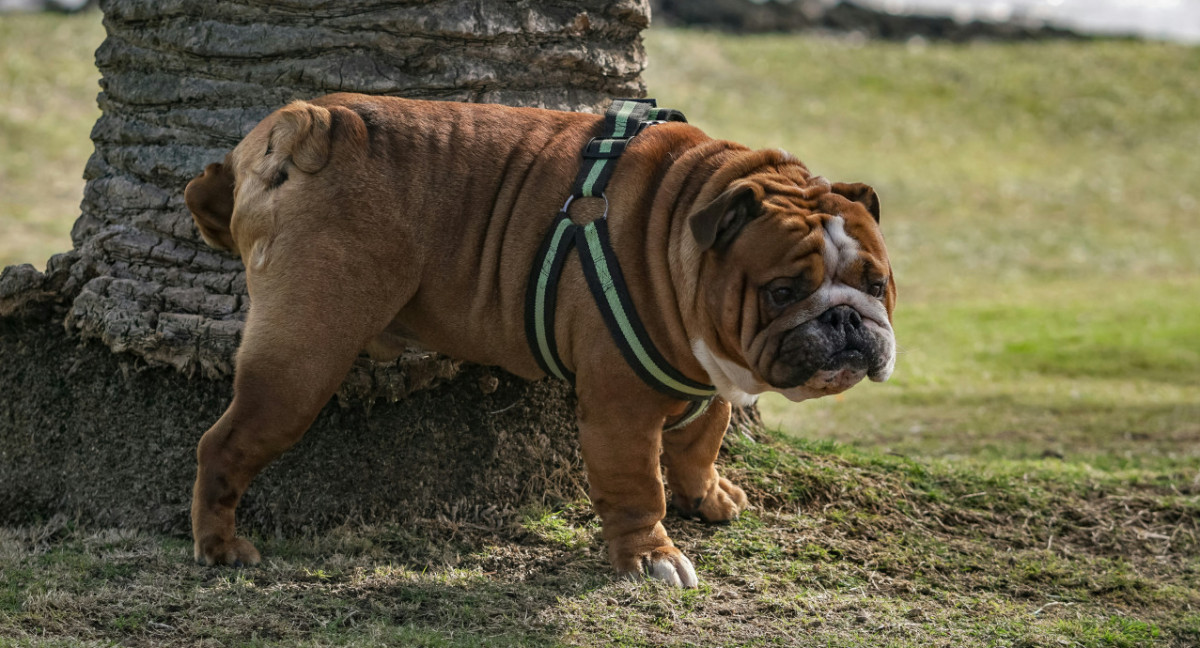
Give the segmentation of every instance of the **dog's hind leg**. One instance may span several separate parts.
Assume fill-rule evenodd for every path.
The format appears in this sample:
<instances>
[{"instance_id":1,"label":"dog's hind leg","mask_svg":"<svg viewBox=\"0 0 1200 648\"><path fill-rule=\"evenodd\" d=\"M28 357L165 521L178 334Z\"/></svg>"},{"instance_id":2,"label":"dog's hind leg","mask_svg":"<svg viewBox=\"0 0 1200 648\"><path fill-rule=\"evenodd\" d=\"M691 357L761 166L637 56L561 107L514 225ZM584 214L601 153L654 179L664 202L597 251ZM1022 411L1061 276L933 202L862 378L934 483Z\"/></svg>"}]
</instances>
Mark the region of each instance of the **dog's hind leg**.
<instances>
[{"instance_id":1,"label":"dog's hind leg","mask_svg":"<svg viewBox=\"0 0 1200 648\"><path fill-rule=\"evenodd\" d=\"M260 555L250 542L235 535L235 508L256 473L299 440L344 378L361 348L374 336L382 331L414 288L386 281L364 256L342 252L333 241L292 241L288 249L301 251L285 258L247 259L251 307L237 359L233 401L221 418L204 434L197 449L198 467L191 510L195 560L204 564L257 564Z\"/></svg>"}]
</instances>

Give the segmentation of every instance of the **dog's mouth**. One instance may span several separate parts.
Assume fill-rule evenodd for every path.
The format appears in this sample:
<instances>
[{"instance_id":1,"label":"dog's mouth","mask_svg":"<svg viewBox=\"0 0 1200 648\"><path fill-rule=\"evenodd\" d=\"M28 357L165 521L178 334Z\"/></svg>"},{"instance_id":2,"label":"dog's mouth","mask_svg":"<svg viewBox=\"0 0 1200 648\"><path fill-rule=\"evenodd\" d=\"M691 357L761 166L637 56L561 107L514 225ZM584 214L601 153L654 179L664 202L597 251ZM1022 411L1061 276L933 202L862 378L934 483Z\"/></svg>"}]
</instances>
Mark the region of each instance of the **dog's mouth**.
<instances>
[{"instance_id":1,"label":"dog's mouth","mask_svg":"<svg viewBox=\"0 0 1200 648\"><path fill-rule=\"evenodd\" d=\"M825 364L806 379L791 386L792 388L801 387L807 392L815 392L815 395L831 395L843 392L861 381L867 376L870 364L867 353L860 349L851 348L835 353Z\"/></svg>"},{"instance_id":2,"label":"dog's mouth","mask_svg":"<svg viewBox=\"0 0 1200 648\"><path fill-rule=\"evenodd\" d=\"M834 354L826 364L824 369L829 370L849 370L866 372L868 368L868 359L866 353L862 350L858 348L847 348Z\"/></svg>"},{"instance_id":3,"label":"dog's mouth","mask_svg":"<svg viewBox=\"0 0 1200 648\"><path fill-rule=\"evenodd\" d=\"M804 384L810 388L830 394L839 393L848 389L862 380L867 374L869 366L868 354L863 350L858 348L846 348L832 355L822 368L816 371Z\"/></svg>"},{"instance_id":4,"label":"dog's mouth","mask_svg":"<svg viewBox=\"0 0 1200 648\"><path fill-rule=\"evenodd\" d=\"M890 335L876 327L865 325L857 314L851 318L845 311L849 306L838 306L846 317L820 317L804 323L785 333L780 341L776 354L765 376L772 388L787 395L791 391L804 392L806 398L841 393L869 376L874 380L884 380L890 372Z\"/></svg>"}]
</instances>

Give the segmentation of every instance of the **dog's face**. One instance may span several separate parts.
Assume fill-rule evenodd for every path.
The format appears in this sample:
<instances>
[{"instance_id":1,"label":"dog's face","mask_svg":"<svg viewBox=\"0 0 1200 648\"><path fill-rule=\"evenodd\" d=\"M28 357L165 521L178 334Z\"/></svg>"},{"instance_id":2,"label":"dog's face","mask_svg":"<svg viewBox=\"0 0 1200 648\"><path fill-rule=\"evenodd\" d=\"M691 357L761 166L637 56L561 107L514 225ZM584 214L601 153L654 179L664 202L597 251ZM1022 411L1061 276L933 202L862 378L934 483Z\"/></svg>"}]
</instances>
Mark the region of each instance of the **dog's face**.
<instances>
[{"instance_id":1,"label":"dog's face","mask_svg":"<svg viewBox=\"0 0 1200 648\"><path fill-rule=\"evenodd\" d=\"M690 226L702 253L700 289L701 307L712 320L708 336L693 341L693 349L723 395L742 405L763 391L776 391L795 401L843 392L866 377L882 382L891 375L895 361L895 343L891 319L897 293L879 224L879 203L872 188L861 184L830 184L821 178L810 177L797 169L776 169L733 182L720 196L690 216Z\"/></svg>"}]
</instances>

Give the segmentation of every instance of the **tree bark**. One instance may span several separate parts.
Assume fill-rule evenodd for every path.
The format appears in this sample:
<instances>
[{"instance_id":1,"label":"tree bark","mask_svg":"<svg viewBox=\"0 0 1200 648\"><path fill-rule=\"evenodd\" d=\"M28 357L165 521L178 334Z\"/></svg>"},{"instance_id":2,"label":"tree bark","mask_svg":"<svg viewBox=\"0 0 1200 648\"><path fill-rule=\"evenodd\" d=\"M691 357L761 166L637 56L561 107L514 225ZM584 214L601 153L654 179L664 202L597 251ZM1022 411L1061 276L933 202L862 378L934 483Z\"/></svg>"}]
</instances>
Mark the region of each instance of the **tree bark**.
<instances>
[{"instance_id":1,"label":"tree bark","mask_svg":"<svg viewBox=\"0 0 1200 648\"><path fill-rule=\"evenodd\" d=\"M183 0L108 0L101 3L108 36L95 55L103 86L81 215L72 230L74 249L51 258L44 274L27 265L7 268L0 277L0 389L13 396L0 404L0 520L18 520L65 511L96 522L185 531L195 443L228 403L235 352L249 305L241 260L203 244L182 201L183 186L209 162L219 161L263 116L292 100L342 91L591 111L603 110L612 96L644 96L641 33L649 19L646 0L475 0L285 0L278 2ZM284 530L361 518L398 518L437 514L481 519L544 497L573 499L583 491L569 389L551 381L530 384L495 370L466 366L442 356L414 351L389 364L359 360L337 395L342 406L328 406L304 441L260 476L239 510L245 524Z\"/></svg>"},{"instance_id":2,"label":"tree bark","mask_svg":"<svg viewBox=\"0 0 1200 648\"><path fill-rule=\"evenodd\" d=\"M341 91L402 95L413 98L501 103L569 110L602 110L610 96L643 96L641 30L648 24L647 5L637 1L570 0L561 2L324 0L294 0L274 3L135 0L102 2L109 36L96 53L103 91L98 98L103 112L92 133L97 149L87 166L83 212L72 231L75 252L55 263L55 271L70 273L63 287L72 299L65 325L86 339L98 339L115 352L130 352L151 362L210 377L228 376L248 305L240 260L204 246L182 201L182 187L208 162L219 161L263 116L292 100ZM342 392L369 398L374 394L395 400L429 384L427 380L408 380L369 364L361 364ZM411 354L400 363L405 372L443 378L453 373L453 364L426 354Z\"/></svg>"}]
</instances>

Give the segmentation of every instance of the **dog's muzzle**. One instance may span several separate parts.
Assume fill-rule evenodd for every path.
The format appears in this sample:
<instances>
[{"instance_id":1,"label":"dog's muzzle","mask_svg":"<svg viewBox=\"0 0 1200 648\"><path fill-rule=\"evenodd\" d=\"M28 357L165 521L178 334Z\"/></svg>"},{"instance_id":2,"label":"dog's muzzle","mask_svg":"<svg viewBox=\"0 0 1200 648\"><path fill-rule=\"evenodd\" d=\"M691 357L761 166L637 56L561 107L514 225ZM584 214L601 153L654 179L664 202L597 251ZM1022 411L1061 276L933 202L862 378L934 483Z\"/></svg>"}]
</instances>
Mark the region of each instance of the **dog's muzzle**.
<instances>
[{"instance_id":1,"label":"dog's muzzle","mask_svg":"<svg viewBox=\"0 0 1200 648\"><path fill-rule=\"evenodd\" d=\"M790 330L783 336L770 376L772 386L783 391L800 386L826 393L837 393L849 388L867 376L882 373L888 362L886 341L874 328L865 324L861 314L851 306L843 304L830 308L817 317Z\"/></svg>"}]
</instances>

